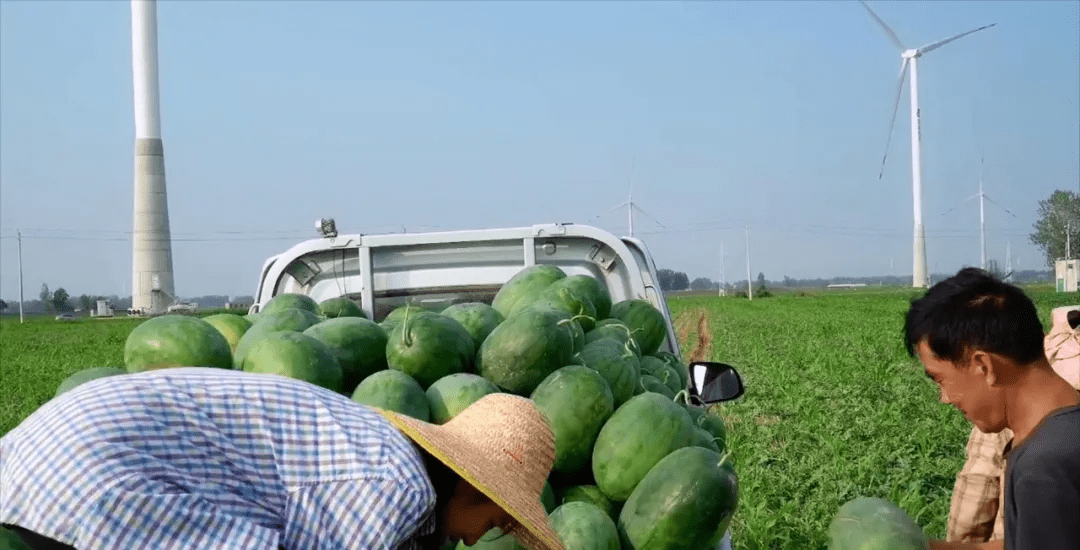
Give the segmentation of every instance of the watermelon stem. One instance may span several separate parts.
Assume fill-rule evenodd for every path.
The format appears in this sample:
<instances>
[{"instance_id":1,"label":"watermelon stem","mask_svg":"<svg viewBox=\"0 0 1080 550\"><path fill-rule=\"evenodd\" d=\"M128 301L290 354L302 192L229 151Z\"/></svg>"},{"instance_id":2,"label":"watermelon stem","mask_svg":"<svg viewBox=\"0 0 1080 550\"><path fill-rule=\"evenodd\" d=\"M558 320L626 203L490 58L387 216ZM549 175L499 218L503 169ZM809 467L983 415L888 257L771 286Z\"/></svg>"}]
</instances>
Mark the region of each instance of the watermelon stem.
<instances>
[{"instance_id":1,"label":"watermelon stem","mask_svg":"<svg viewBox=\"0 0 1080 550\"><path fill-rule=\"evenodd\" d=\"M402 343L406 346L412 346L412 340L410 336L409 325L409 315L411 310L411 306L406 305L405 316L402 325Z\"/></svg>"},{"instance_id":2,"label":"watermelon stem","mask_svg":"<svg viewBox=\"0 0 1080 550\"><path fill-rule=\"evenodd\" d=\"M586 314L578 314L574 316L570 319L575 321L580 318L584 318L589 320L593 322L595 322L595 318Z\"/></svg>"},{"instance_id":3,"label":"watermelon stem","mask_svg":"<svg viewBox=\"0 0 1080 550\"><path fill-rule=\"evenodd\" d=\"M564 319L557 322L557 326L563 327L568 325L574 321L577 317L572 317L569 319ZM569 332L571 339L571 348L576 347L576 342L574 342L575 331L570 328Z\"/></svg>"},{"instance_id":4,"label":"watermelon stem","mask_svg":"<svg viewBox=\"0 0 1080 550\"><path fill-rule=\"evenodd\" d=\"M722 455L720 460L717 464L718 468L722 466L726 463L730 461L732 454L731 450L727 449L723 455Z\"/></svg>"},{"instance_id":5,"label":"watermelon stem","mask_svg":"<svg viewBox=\"0 0 1080 550\"><path fill-rule=\"evenodd\" d=\"M689 394L687 390L684 389L679 391L675 396L673 400L677 403L679 402L680 396L684 405L690 405L688 398Z\"/></svg>"}]
</instances>

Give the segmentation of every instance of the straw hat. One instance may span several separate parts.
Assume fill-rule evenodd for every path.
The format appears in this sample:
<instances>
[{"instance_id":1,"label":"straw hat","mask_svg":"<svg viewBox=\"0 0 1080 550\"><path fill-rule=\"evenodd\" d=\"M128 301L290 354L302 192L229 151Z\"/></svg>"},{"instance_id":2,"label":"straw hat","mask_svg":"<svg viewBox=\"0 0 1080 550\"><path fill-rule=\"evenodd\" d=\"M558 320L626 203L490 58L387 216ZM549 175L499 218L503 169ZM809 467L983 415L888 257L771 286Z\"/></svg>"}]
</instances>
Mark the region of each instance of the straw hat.
<instances>
[{"instance_id":1,"label":"straw hat","mask_svg":"<svg viewBox=\"0 0 1080 550\"><path fill-rule=\"evenodd\" d=\"M521 526L512 532L519 542L531 550L563 550L563 545L548 521L548 515L541 501L542 490L555 461L555 445L553 432L547 420L529 399L506 393L493 393L483 397L444 424L436 425L387 410L380 410L397 428L508 512Z\"/></svg>"}]
</instances>

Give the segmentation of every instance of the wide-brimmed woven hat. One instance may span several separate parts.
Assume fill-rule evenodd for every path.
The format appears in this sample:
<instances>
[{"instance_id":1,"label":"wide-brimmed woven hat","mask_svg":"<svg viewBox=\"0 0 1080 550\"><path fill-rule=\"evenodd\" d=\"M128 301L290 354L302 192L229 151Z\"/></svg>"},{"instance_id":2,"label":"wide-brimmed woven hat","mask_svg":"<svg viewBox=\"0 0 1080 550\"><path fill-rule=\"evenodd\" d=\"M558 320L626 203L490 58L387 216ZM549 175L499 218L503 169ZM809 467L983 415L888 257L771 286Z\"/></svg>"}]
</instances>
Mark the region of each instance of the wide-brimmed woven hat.
<instances>
[{"instance_id":1,"label":"wide-brimmed woven hat","mask_svg":"<svg viewBox=\"0 0 1080 550\"><path fill-rule=\"evenodd\" d=\"M529 399L506 393L493 393L483 397L444 424L436 425L387 410L378 410L400 430L424 449L482 492L514 518L520 526L511 533L519 542L531 550L563 550L563 545L548 521L548 515L541 501L541 495L555 460L555 445L553 432L547 420Z\"/></svg>"}]
</instances>

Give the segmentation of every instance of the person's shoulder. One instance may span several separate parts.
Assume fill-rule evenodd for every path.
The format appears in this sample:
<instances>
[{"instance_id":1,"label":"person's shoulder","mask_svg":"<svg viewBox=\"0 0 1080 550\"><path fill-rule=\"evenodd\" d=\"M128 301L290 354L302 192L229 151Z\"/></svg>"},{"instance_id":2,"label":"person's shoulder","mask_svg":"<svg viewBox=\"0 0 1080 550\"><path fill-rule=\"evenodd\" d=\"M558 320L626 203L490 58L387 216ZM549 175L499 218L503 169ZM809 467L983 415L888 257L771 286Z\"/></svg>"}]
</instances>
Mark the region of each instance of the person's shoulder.
<instances>
[{"instance_id":1,"label":"person's shoulder","mask_svg":"<svg viewBox=\"0 0 1080 550\"><path fill-rule=\"evenodd\" d=\"M1080 405L1075 405L1055 410L1049 414L1023 443L1009 459L1016 462L1018 470L1030 468L1034 471L1064 467L1071 469L1080 468L1080 446L1076 445L1077 435L1080 431Z\"/></svg>"}]
</instances>

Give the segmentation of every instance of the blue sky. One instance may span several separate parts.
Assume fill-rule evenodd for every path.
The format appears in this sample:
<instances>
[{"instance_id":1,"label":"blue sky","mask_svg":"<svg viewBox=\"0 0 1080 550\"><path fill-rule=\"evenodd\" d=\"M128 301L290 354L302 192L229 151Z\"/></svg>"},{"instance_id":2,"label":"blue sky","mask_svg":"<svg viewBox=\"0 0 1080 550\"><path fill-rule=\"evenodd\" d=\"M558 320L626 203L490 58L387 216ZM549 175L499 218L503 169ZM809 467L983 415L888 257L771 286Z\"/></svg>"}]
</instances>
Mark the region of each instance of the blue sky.
<instances>
[{"instance_id":1,"label":"blue sky","mask_svg":"<svg viewBox=\"0 0 1080 550\"><path fill-rule=\"evenodd\" d=\"M635 215L635 234L648 244L659 266L717 279L722 242L727 280L746 278L745 226L749 225L752 271L769 279L911 274L912 216L908 89L903 94L884 176L878 179L900 54L861 6L854 2L434 2L161 0L158 6L161 112L177 294L252 294L263 259L313 235L313 220L333 216L342 232L422 231L526 225L556 221L588 222L618 234L627 234L627 210L612 211L629 193L649 217ZM947 272L979 262L978 203L959 203L977 192L981 153L986 194L1017 216L986 203L987 256L1002 262L1009 242L1017 269L1044 268L1043 258L1027 241L1040 201L1057 189L1080 190L1080 55L1078 2L874 2L870 4L908 47L917 47L992 22L998 25L951 43L919 60L923 138L924 217L930 272ZM23 267L26 298L35 298L43 282L77 293L130 294L133 124L129 2L117 1L20 1L0 0L0 298L18 298L17 229L23 232Z\"/></svg>"}]
</instances>

